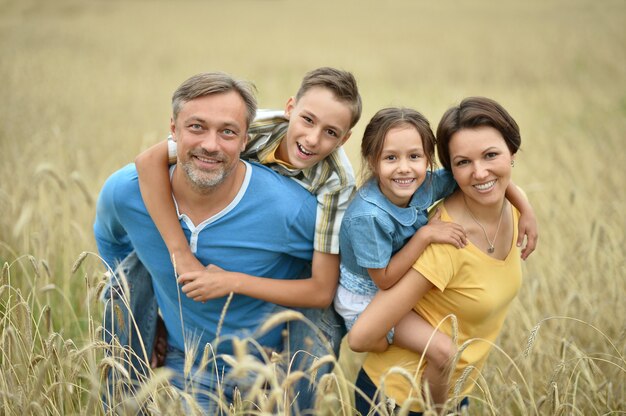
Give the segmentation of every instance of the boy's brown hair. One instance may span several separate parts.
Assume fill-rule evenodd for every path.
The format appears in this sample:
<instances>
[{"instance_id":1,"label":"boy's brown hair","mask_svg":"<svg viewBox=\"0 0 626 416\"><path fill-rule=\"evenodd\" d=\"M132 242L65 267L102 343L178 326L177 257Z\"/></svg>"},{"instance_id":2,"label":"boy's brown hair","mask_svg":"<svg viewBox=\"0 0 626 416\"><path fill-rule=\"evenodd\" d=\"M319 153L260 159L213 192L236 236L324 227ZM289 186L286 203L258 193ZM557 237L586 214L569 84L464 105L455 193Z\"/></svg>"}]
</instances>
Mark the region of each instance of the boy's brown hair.
<instances>
[{"instance_id":1,"label":"boy's brown hair","mask_svg":"<svg viewBox=\"0 0 626 416\"><path fill-rule=\"evenodd\" d=\"M329 67L322 67L313 70L305 74L298 91L296 95L296 102L310 89L314 87L322 87L332 91L337 99L348 104L352 114L350 126L350 130L359 121L362 111L362 102L359 93L355 77L349 72Z\"/></svg>"}]
</instances>

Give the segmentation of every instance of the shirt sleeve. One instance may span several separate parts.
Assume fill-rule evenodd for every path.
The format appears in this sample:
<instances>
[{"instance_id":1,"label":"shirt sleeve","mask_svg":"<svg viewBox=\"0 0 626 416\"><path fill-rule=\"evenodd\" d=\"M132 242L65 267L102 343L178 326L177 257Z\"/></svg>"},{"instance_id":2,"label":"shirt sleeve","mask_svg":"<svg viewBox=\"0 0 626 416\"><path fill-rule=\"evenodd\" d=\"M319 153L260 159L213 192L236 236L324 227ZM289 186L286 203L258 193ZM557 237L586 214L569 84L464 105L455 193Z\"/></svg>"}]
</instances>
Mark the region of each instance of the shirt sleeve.
<instances>
[{"instance_id":1,"label":"shirt sleeve","mask_svg":"<svg viewBox=\"0 0 626 416\"><path fill-rule=\"evenodd\" d=\"M417 260L412 267L421 274L442 292L447 287L455 274L455 268L452 256L450 254L449 249L458 250L451 245L443 244L429 244L422 254Z\"/></svg>"},{"instance_id":2,"label":"shirt sleeve","mask_svg":"<svg viewBox=\"0 0 626 416\"><path fill-rule=\"evenodd\" d=\"M177 163L177 146L171 135L170 135L167 140L168 150L168 161L169 165L172 165Z\"/></svg>"},{"instance_id":3,"label":"shirt sleeve","mask_svg":"<svg viewBox=\"0 0 626 416\"><path fill-rule=\"evenodd\" d=\"M446 197L452 194L457 187L457 184L451 172L447 170L443 169L438 169L432 173L433 201L436 201Z\"/></svg>"},{"instance_id":4,"label":"shirt sleeve","mask_svg":"<svg viewBox=\"0 0 626 416\"><path fill-rule=\"evenodd\" d=\"M99 253L106 264L113 269L132 251L132 245L129 238L120 221L118 214L116 196L118 172L108 179L105 183L99 195L96 210L96 216L94 224L94 235Z\"/></svg>"},{"instance_id":5,"label":"shirt sleeve","mask_svg":"<svg viewBox=\"0 0 626 416\"><path fill-rule=\"evenodd\" d=\"M372 215L364 215L352 218L344 223L348 237L352 243L352 247L358 265L365 268L382 268L387 266L391 257L392 251L392 236L390 232L378 218Z\"/></svg>"},{"instance_id":6,"label":"shirt sleeve","mask_svg":"<svg viewBox=\"0 0 626 416\"><path fill-rule=\"evenodd\" d=\"M339 234L342 220L346 211L355 192L355 186L352 182L343 186L339 183L339 178L334 177L318 192L317 197L316 223L315 238L315 250L326 253L335 254L339 254Z\"/></svg>"}]
</instances>

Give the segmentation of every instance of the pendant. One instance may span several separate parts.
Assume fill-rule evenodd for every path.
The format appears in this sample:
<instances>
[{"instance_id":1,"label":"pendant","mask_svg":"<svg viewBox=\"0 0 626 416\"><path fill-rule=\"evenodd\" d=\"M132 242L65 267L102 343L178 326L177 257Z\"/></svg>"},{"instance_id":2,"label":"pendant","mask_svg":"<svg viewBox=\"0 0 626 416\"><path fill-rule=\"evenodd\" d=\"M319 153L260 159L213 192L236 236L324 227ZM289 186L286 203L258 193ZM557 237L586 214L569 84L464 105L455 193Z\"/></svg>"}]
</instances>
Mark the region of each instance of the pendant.
<instances>
[{"instance_id":1,"label":"pendant","mask_svg":"<svg viewBox=\"0 0 626 416\"><path fill-rule=\"evenodd\" d=\"M487 251L491 254L492 253L494 253L495 249L493 246L490 246Z\"/></svg>"}]
</instances>

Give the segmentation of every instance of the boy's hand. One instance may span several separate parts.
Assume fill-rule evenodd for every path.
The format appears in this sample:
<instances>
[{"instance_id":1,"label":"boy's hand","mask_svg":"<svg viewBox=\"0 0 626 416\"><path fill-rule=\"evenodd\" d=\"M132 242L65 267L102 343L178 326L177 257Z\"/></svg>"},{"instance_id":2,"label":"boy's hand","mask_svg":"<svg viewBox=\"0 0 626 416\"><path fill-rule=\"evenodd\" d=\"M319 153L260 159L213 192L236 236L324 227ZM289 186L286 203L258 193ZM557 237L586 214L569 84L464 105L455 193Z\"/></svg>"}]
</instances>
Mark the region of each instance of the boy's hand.
<instances>
[{"instance_id":1,"label":"boy's hand","mask_svg":"<svg viewBox=\"0 0 626 416\"><path fill-rule=\"evenodd\" d=\"M171 254L172 263L175 267L176 276L180 276L187 273L192 272L199 272L205 270L205 267L200 262L187 247L187 249L183 251L183 250Z\"/></svg>"},{"instance_id":2,"label":"boy's hand","mask_svg":"<svg viewBox=\"0 0 626 416\"><path fill-rule=\"evenodd\" d=\"M526 260L531 253L535 250L538 239L538 227L536 219L533 214L530 213L526 214L521 214L519 219L518 228L518 237L516 243L517 247L521 247L524 241L526 237L526 244L521 252L521 256L522 260Z\"/></svg>"},{"instance_id":3,"label":"boy's hand","mask_svg":"<svg viewBox=\"0 0 626 416\"><path fill-rule=\"evenodd\" d=\"M195 271L183 274L178 279L178 283L183 285L182 290L187 296L195 301L199 301L204 302L210 299L226 296L233 292L236 284L236 274L225 271L219 267L211 264L201 271Z\"/></svg>"},{"instance_id":4,"label":"boy's hand","mask_svg":"<svg viewBox=\"0 0 626 416\"><path fill-rule=\"evenodd\" d=\"M422 227L419 231L426 233L429 243L437 243L450 244L458 248L464 248L467 244L467 237L464 229L461 225L451 222L447 222L441 221L441 213L439 207L436 212L429 220L428 224Z\"/></svg>"}]
</instances>

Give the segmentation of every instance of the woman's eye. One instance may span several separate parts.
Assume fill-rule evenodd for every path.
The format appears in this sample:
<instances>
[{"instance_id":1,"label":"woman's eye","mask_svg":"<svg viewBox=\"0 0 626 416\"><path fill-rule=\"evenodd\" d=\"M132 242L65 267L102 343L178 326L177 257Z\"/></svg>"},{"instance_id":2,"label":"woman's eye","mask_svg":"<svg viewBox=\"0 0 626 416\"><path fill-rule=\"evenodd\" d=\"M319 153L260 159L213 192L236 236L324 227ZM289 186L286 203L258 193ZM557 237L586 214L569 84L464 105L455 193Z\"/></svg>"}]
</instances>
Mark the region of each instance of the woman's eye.
<instances>
[{"instance_id":1,"label":"woman's eye","mask_svg":"<svg viewBox=\"0 0 626 416\"><path fill-rule=\"evenodd\" d=\"M465 165L470 162L466 161L468 160L461 160L456 163L456 166L460 166Z\"/></svg>"},{"instance_id":2,"label":"woman's eye","mask_svg":"<svg viewBox=\"0 0 626 416\"><path fill-rule=\"evenodd\" d=\"M488 159L492 159L498 156L498 153L496 152L490 152L486 154L486 158Z\"/></svg>"}]
</instances>

